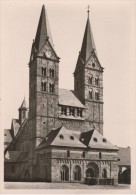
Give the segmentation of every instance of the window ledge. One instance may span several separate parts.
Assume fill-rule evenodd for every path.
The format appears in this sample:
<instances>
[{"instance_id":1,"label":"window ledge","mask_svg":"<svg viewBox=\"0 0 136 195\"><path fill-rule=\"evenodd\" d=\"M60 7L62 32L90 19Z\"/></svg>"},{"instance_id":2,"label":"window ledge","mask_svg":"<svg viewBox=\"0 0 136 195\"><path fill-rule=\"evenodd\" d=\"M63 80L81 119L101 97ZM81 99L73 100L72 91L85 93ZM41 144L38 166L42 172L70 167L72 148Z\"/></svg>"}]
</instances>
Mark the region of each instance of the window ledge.
<instances>
[{"instance_id":1,"label":"window ledge","mask_svg":"<svg viewBox=\"0 0 136 195\"><path fill-rule=\"evenodd\" d=\"M68 119L75 120L84 121L85 119L80 117L68 116L64 115L60 115L59 118L64 119Z\"/></svg>"}]
</instances>

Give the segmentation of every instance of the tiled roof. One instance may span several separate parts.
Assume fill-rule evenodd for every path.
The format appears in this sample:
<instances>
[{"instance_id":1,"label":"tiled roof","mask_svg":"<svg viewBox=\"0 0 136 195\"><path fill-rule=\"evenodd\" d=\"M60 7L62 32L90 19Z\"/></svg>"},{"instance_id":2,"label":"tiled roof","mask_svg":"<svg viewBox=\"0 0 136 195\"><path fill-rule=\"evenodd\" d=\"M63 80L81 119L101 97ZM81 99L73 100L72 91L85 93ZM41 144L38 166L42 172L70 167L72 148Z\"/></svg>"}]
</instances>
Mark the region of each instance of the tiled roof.
<instances>
[{"instance_id":1,"label":"tiled roof","mask_svg":"<svg viewBox=\"0 0 136 195\"><path fill-rule=\"evenodd\" d=\"M7 162L16 162L25 161L23 160L27 159L28 153L27 152L17 151L7 151L5 155L5 157L4 161Z\"/></svg>"},{"instance_id":2,"label":"tiled roof","mask_svg":"<svg viewBox=\"0 0 136 195\"><path fill-rule=\"evenodd\" d=\"M48 134L37 148L39 148L45 146L54 146L71 147L82 148L86 148L86 147L83 143L82 144L79 140L75 135L73 130L73 134L71 129L71 131L70 131L65 128L66 127L62 127L56 130L53 130Z\"/></svg>"},{"instance_id":3,"label":"tiled roof","mask_svg":"<svg viewBox=\"0 0 136 195\"><path fill-rule=\"evenodd\" d=\"M87 132L81 133L81 138L80 138L82 142L86 145L91 148L100 149L107 149L118 150L118 147L117 147L111 143L105 138L97 131L96 130L92 130Z\"/></svg>"},{"instance_id":4,"label":"tiled roof","mask_svg":"<svg viewBox=\"0 0 136 195\"><path fill-rule=\"evenodd\" d=\"M123 166L123 165L126 166L124 165L129 166L131 165L131 159L130 154L131 156L131 151L129 147L125 148L119 147L118 156L119 162L118 160L118 165Z\"/></svg>"},{"instance_id":5,"label":"tiled roof","mask_svg":"<svg viewBox=\"0 0 136 195\"><path fill-rule=\"evenodd\" d=\"M76 96L76 95L73 90L63 89L59 89L59 103L60 105L64 105L76 107L84 108L84 106Z\"/></svg>"}]
</instances>

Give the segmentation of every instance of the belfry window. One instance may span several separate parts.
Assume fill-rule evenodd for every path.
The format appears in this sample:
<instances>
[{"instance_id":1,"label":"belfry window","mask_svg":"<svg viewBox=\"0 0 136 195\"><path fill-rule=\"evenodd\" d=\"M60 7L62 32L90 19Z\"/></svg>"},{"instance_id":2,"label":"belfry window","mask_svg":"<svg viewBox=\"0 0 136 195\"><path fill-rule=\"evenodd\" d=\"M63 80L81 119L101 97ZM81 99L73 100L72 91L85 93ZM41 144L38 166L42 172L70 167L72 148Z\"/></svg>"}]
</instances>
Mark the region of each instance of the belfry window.
<instances>
[{"instance_id":1,"label":"belfry window","mask_svg":"<svg viewBox=\"0 0 136 195\"><path fill-rule=\"evenodd\" d=\"M95 79L95 85L97 85L98 87L99 83L99 78L98 75Z\"/></svg>"},{"instance_id":2,"label":"belfry window","mask_svg":"<svg viewBox=\"0 0 136 195\"><path fill-rule=\"evenodd\" d=\"M51 69L50 67L50 77L54 77L54 69Z\"/></svg>"},{"instance_id":3,"label":"belfry window","mask_svg":"<svg viewBox=\"0 0 136 195\"><path fill-rule=\"evenodd\" d=\"M93 91L91 90L89 90L89 98L92 99L93 99Z\"/></svg>"},{"instance_id":4,"label":"belfry window","mask_svg":"<svg viewBox=\"0 0 136 195\"><path fill-rule=\"evenodd\" d=\"M90 78L89 76L88 82L89 84L93 84L93 76L91 76Z\"/></svg>"},{"instance_id":5,"label":"belfry window","mask_svg":"<svg viewBox=\"0 0 136 195\"><path fill-rule=\"evenodd\" d=\"M46 67L44 68L43 66L41 70L43 76L46 76Z\"/></svg>"},{"instance_id":6,"label":"belfry window","mask_svg":"<svg viewBox=\"0 0 136 195\"><path fill-rule=\"evenodd\" d=\"M54 93L54 84L51 84L50 82L49 87L49 92Z\"/></svg>"},{"instance_id":7,"label":"belfry window","mask_svg":"<svg viewBox=\"0 0 136 195\"><path fill-rule=\"evenodd\" d=\"M95 100L99 100L99 91L97 89L95 92Z\"/></svg>"},{"instance_id":8,"label":"belfry window","mask_svg":"<svg viewBox=\"0 0 136 195\"><path fill-rule=\"evenodd\" d=\"M41 82L41 91L46 91L46 82Z\"/></svg>"}]
</instances>

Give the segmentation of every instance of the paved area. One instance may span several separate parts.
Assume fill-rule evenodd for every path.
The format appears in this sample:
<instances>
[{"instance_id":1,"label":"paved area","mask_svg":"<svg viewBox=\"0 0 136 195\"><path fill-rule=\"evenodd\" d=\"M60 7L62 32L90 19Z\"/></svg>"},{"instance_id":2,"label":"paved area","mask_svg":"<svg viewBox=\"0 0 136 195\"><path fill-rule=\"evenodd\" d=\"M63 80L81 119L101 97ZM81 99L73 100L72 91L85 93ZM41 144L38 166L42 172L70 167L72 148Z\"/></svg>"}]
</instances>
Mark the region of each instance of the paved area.
<instances>
[{"instance_id":1,"label":"paved area","mask_svg":"<svg viewBox=\"0 0 136 195\"><path fill-rule=\"evenodd\" d=\"M128 189L128 190L130 189L130 185L122 184L117 185L119 186L102 185L92 185L92 186L84 184L76 183L54 183L38 182L5 182L4 184L4 188L7 189L116 189L114 190L121 189Z\"/></svg>"}]
</instances>

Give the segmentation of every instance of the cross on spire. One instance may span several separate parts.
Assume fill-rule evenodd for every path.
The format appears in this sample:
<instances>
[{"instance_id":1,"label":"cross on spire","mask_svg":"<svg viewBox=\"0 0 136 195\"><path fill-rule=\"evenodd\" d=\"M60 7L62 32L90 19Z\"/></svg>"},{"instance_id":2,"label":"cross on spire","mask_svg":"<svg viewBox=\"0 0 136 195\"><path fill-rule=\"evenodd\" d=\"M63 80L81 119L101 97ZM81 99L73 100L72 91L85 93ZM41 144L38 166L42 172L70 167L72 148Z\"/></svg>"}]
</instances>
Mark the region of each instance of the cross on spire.
<instances>
[{"instance_id":1,"label":"cross on spire","mask_svg":"<svg viewBox=\"0 0 136 195\"><path fill-rule=\"evenodd\" d=\"M88 19L89 19L90 7L88 4L87 11L88 15Z\"/></svg>"}]
</instances>

